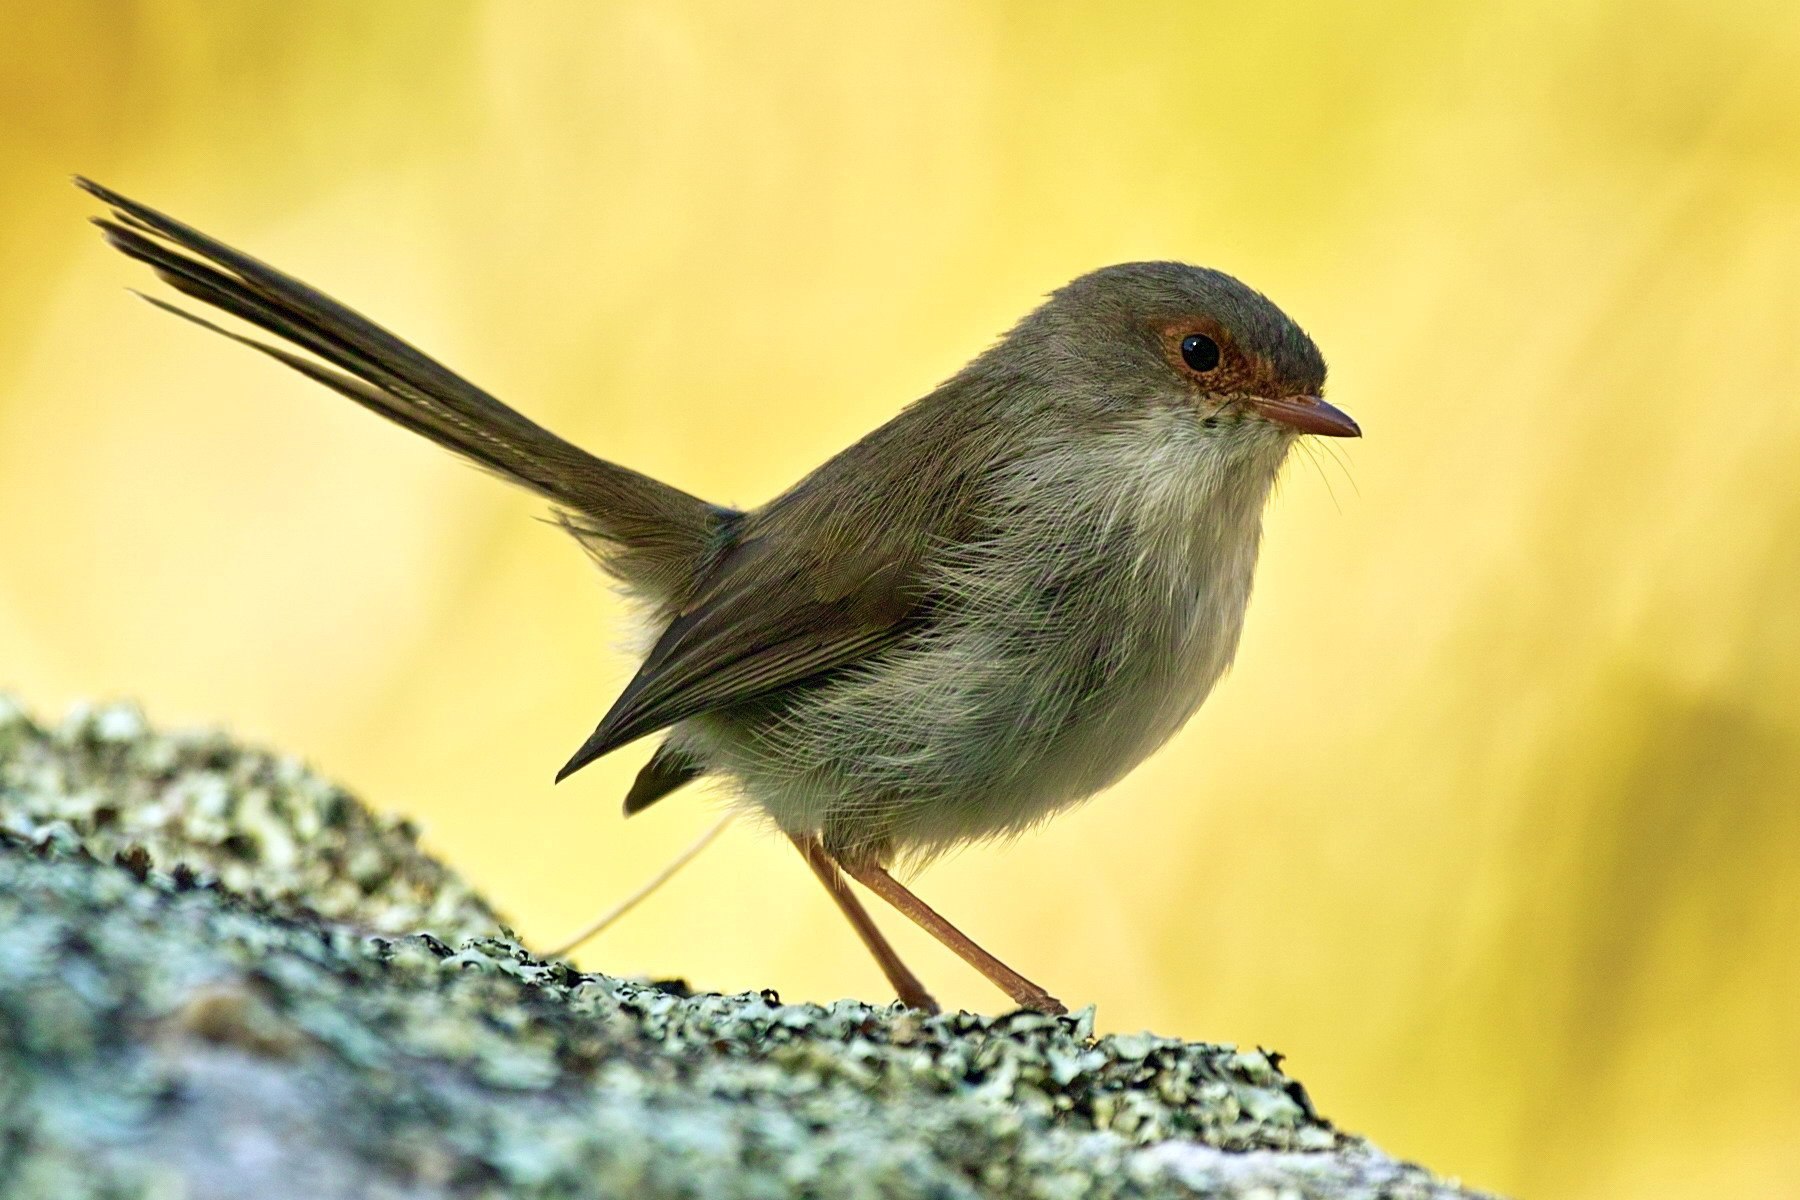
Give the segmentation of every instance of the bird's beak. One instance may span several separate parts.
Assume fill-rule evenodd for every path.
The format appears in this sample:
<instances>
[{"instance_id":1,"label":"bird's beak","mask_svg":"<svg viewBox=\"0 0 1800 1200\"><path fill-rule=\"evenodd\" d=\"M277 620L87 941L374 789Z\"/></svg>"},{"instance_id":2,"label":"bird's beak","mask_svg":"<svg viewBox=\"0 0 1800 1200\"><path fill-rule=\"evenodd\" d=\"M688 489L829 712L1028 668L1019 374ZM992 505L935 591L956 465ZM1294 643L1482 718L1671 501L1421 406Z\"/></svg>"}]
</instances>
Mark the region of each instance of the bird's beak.
<instances>
[{"instance_id":1,"label":"bird's beak","mask_svg":"<svg viewBox=\"0 0 1800 1200\"><path fill-rule=\"evenodd\" d=\"M1303 433L1334 437L1361 437L1360 427L1351 417L1317 396L1300 395L1278 398L1255 398L1249 404L1259 415Z\"/></svg>"}]
</instances>

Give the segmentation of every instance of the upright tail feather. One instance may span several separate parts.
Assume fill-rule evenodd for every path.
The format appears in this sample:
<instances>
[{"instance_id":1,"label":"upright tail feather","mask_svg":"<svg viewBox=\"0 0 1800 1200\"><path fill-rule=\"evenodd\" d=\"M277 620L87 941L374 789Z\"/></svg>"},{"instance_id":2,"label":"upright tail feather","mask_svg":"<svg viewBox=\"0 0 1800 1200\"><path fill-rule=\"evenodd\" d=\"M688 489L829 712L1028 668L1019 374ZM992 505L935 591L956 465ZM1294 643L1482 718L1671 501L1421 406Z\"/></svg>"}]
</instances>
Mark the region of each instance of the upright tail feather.
<instances>
[{"instance_id":1,"label":"upright tail feather","mask_svg":"<svg viewBox=\"0 0 1800 1200\"><path fill-rule=\"evenodd\" d=\"M665 606L678 605L715 548L719 531L735 514L638 473L596 457L539 426L375 323L301 282L178 221L79 176L74 182L113 209L113 219L94 218L111 245L147 265L176 290L276 335L331 366L227 330L165 302L146 296L153 304L263 352L387 418L544 497L563 511L563 524L629 587Z\"/></svg>"}]
</instances>

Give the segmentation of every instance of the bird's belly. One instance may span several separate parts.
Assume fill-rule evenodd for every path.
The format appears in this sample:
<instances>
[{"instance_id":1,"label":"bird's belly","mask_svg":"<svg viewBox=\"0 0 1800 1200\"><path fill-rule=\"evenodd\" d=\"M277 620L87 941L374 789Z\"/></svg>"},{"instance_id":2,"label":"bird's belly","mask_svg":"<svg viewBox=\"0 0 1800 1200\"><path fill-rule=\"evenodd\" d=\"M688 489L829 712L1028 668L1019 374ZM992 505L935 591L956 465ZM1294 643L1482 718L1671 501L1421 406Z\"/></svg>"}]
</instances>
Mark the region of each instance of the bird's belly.
<instances>
[{"instance_id":1,"label":"bird's belly","mask_svg":"<svg viewBox=\"0 0 1800 1200\"><path fill-rule=\"evenodd\" d=\"M910 830L912 838L926 842L1012 834L1113 784L1164 743L1198 709L1231 662L1241 628L1242 602L1199 593L1152 615L1143 609L1120 615L1058 652L1011 661L997 670L984 723L990 730L983 763L966 763L961 796L949 780L943 797L918 804ZM983 770L987 764L1007 766L1005 771Z\"/></svg>"},{"instance_id":2,"label":"bird's belly","mask_svg":"<svg viewBox=\"0 0 1800 1200\"><path fill-rule=\"evenodd\" d=\"M927 857L962 841L1014 834L1112 784L1169 738L1203 702L1235 652L1247 586L1210 578L1172 590L1157 588L1154 602L1132 589L1093 597L1089 608L1047 633L1031 622L967 621L928 631L875 662L786 697L775 710L691 723L682 736L717 771L737 778L744 799L791 833L822 832L838 852Z\"/></svg>"},{"instance_id":3,"label":"bird's belly","mask_svg":"<svg viewBox=\"0 0 1800 1200\"><path fill-rule=\"evenodd\" d=\"M1171 736L1202 703L1235 654L1257 552L1261 505L1276 461L1238 476L1210 476L1192 461L1171 462L1158 446L1133 443L1119 451L1113 489L1084 497L1079 487L1093 467L1069 477L1039 462L1021 476L1045 495L1024 497L994 519L992 539L969 547L931 581L934 618L888 650L749 709L695 719L676 732L683 749L739 783L743 799L791 833L819 832L837 853L924 858L967 840L1013 834L1115 782Z\"/></svg>"}]
</instances>

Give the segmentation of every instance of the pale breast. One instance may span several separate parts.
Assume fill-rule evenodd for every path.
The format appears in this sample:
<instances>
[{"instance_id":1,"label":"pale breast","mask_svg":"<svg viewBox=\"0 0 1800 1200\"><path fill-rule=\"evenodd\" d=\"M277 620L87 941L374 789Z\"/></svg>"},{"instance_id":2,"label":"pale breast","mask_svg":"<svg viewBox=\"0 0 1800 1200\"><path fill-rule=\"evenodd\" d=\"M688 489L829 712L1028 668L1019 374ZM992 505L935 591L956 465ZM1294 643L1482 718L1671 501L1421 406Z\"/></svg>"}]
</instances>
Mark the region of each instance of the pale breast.
<instances>
[{"instance_id":1,"label":"pale breast","mask_svg":"<svg viewBox=\"0 0 1800 1200\"><path fill-rule=\"evenodd\" d=\"M991 664L990 721L997 733L985 743L989 761L1011 763L1012 770L983 781L978 801L939 812L924 804L912 832L922 840L1012 833L1115 782L1166 741L1199 708L1232 661L1239 639L1260 540L1260 514L1274 470L1261 461L1215 470L1178 439L1167 439L1148 451L1140 444L1119 446L1110 494L1064 511L1054 535L1039 529L1035 561L1045 576L1031 585L990 573L999 595L965 626L967 637L988 643L989 655L964 654Z\"/></svg>"},{"instance_id":2,"label":"pale breast","mask_svg":"<svg viewBox=\"0 0 1800 1200\"><path fill-rule=\"evenodd\" d=\"M767 721L698 723L677 733L718 770L737 776L747 799L792 832L822 831L840 850L863 844L924 857L961 841L1016 832L1114 782L1170 737L1202 703L1235 654L1256 557L1262 504L1278 463L1210 455L1182 430L1148 429L1075 453L1055 448L1016 463L993 490L984 536L944 556L933 582L937 619L895 650L788 699Z\"/></svg>"}]
</instances>

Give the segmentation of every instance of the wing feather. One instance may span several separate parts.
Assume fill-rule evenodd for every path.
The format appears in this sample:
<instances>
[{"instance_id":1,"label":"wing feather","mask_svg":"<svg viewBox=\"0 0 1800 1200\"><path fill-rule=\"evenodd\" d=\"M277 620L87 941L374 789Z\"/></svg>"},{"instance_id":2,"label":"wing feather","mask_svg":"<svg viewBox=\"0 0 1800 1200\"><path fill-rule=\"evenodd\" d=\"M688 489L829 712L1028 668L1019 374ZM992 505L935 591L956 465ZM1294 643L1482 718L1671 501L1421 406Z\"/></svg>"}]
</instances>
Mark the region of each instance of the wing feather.
<instances>
[{"instance_id":1,"label":"wing feather","mask_svg":"<svg viewBox=\"0 0 1800 1200\"><path fill-rule=\"evenodd\" d=\"M752 536L726 553L700 595L670 624L633 679L585 743L559 772L558 781L616 747L693 716L744 703L856 662L893 643L922 619L923 609L916 589L917 563L876 546L832 559L783 555L779 536Z\"/></svg>"}]
</instances>

